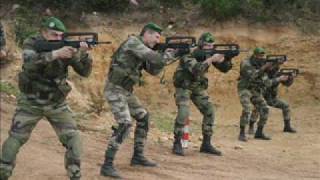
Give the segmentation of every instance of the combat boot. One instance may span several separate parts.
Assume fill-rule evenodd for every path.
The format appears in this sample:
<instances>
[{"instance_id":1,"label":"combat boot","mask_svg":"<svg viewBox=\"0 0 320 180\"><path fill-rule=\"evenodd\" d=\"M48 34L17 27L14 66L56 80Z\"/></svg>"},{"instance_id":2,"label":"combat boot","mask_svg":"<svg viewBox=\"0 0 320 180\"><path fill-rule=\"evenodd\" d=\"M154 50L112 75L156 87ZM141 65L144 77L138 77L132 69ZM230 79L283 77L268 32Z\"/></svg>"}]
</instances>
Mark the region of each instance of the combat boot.
<instances>
[{"instance_id":1,"label":"combat boot","mask_svg":"<svg viewBox=\"0 0 320 180\"><path fill-rule=\"evenodd\" d=\"M247 140L247 138L245 134L245 126L241 126L240 128L240 132L238 140L239 138L239 142L240 141L246 142Z\"/></svg>"},{"instance_id":2,"label":"combat boot","mask_svg":"<svg viewBox=\"0 0 320 180\"><path fill-rule=\"evenodd\" d=\"M214 155L221 156L222 154L222 152L216 149L211 143L211 136L207 135L203 135L203 140L202 144L200 148L200 152L205 153L206 153Z\"/></svg>"},{"instance_id":3,"label":"combat boot","mask_svg":"<svg viewBox=\"0 0 320 180\"><path fill-rule=\"evenodd\" d=\"M175 135L175 139L173 144L173 148L172 150L173 154L180 155L180 156L184 156L184 152L181 141L181 137L177 135Z\"/></svg>"},{"instance_id":4,"label":"combat boot","mask_svg":"<svg viewBox=\"0 0 320 180\"><path fill-rule=\"evenodd\" d=\"M149 160L143 155L143 152L136 150L135 149L134 154L131 160L131 166L135 166L138 165L148 167L154 167L158 165L156 163Z\"/></svg>"},{"instance_id":5,"label":"combat boot","mask_svg":"<svg viewBox=\"0 0 320 180\"><path fill-rule=\"evenodd\" d=\"M267 136L263 133L263 127L265 126L258 126L255 134L255 139L267 140L271 140L271 138Z\"/></svg>"},{"instance_id":6,"label":"combat boot","mask_svg":"<svg viewBox=\"0 0 320 180\"><path fill-rule=\"evenodd\" d=\"M248 134L254 134L254 123L256 122L250 122L249 125Z\"/></svg>"},{"instance_id":7,"label":"combat boot","mask_svg":"<svg viewBox=\"0 0 320 180\"><path fill-rule=\"evenodd\" d=\"M100 171L100 175L105 176L114 177L112 178L117 178L121 179L121 177L117 170L114 168L113 164L113 160L109 159L106 159L103 165L102 166Z\"/></svg>"},{"instance_id":8,"label":"combat boot","mask_svg":"<svg viewBox=\"0 0 320 180\"><path fill-rule=\"evenodd\" d=\"M284 127L283 131L285 132L292 133L296 133L297 131L291 127L290 120L286 120L285 122L284 120Z\"/></svg>"},{"instance_id":9,"label":"combat boot","mask_svg":"<svg viewBox=\"0 0 320 180\"><path fill-rule=\"evenodd\" d=\"M114 167L113 162L117 149L109 147L107 151L106 152L104 164L102 166L100 170L100 175L105 176L114 177L112 178L117 178L121 179L121 177L120 175Z\"/></svg>"}]
</instances>

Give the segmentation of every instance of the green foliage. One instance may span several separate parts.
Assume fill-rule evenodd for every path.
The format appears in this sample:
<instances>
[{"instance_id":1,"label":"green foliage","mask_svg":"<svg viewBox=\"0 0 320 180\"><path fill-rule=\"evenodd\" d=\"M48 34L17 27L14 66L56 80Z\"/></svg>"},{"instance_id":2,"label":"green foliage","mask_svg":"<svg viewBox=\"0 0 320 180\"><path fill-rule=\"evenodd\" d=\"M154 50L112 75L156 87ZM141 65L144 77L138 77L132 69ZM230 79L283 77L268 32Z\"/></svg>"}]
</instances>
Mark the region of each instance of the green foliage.
<instances>
[{"instance_id":1,"label":"green foliage","mask_svg":"<svg viewBox=\"0 0 320 180\"><path fill-rule=\"evenodd\" d=\"M26 8L19 8L17 12L17 15L15 19L15 27L16 41L20 47L22 45L24 40L30 36L35 34L37 33L39 24L38 25L37 19L40 19L36 15Z\"/></svg>"},{"instance_id":2,"label":"green foliage","mask_svg":"<svg viewBox=\"0 0 320 180\"><path fill-rule=\"evenodd\" d=\"M18 88L11 84L11 83L0 81L0 92L5 93L9 95L13 95L18 96L20 92L19 92Z\"/></svg>"},{"instance_id":3,"label":"green foliage","mask_svg":"<svg viewBox=\"0 0 320 180\"><path fill-rule=\"evenodd\" d=\"M157 112L159 113L155 113L151 118L151 119L155 125L157 129L158 129L163 132L172 132L174 125L174 116L169 114L163 113Z\"/></svg>"},{"instance_id":4,"label":"green foliage","mask_svg":"<svg viewBox=\"0 0 320 180\"><path fill-rule=\"evenodd\" d=\"M205 14L211 15L215 17L217 19L225 19L233 17L239 15L241 8L241 4L239 0L201 0L197 1L199 2Z\"/></svg>"}]
</instances>

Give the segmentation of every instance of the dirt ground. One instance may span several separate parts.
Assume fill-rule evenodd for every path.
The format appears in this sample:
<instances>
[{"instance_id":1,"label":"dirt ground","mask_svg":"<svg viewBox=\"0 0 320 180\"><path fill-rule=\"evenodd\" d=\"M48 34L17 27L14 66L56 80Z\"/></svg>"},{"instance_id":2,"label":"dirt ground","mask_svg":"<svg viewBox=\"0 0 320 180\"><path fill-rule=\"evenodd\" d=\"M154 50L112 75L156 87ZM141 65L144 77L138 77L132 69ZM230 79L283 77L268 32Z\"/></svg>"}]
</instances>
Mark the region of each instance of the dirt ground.
<instances>
[{"instance_id":1,"label":"dirt ground","mask_svg":"<svg viewBox=\"0 0 320 180\"><path fill-rule=\"evenodd\" d=\"M224 24L223 26L218 26L195 29L190 34L197 36L202 32L209 31L214 32L222 42L239 42L243 48L247 48L262 45L273 53L289 54L289 61L287 67L299 68L302 72L291 88L280 88L280 96L291 104L292 112L293 126L298 130L298 134L287 134L282 132L283 125L281 111L272 109L265 132L273 137L271 141L254 140L251 136L248 143L244 143L237 140L239 127L238 126L241 109L236 92L236 80L239 74L239 62L248 54L243 54L236 58L233 69L226 75L211 69L209 73L209 93L216 107L216 123L213 143L223 152L222 158L199 153L199 132L194 132L191 137L191 143L184 158L171 154L172 142L172 133L168 132L162 132L152 123L146 150L146 154L152 159L159 163L159 167L153 168L131 167L130 162L133 146L133 140L132 136L122 145L115 163L122 175L126 179L209 179L282 180L320 179L320 90L319 55L320 40L319 36L302 35L291 27L279 28L268 28L259 26L249 29L247 25ZM103 88L104 80L111 54L120 42L129 34L139 31L139 25L121 29L125 27L112 27L108 29L98 26L94 26L93 30L103 33L101 40L114 40L113 47L98 47L93 52L95 60L93 73L89 79L81 79L72 72L71 77L74 88L68 100L79 120L83 145L82 173L85 180L96 180L109 179L99 176L99 170L102 163L110 131L109 127L113 123L111 115L107 105L105 111L99 116L93 113L86 114L91 108L90 103L96 103L89 94L99 97ZM43 120L36 127L29 141L21 148L12 180L60 180L67 179L66 173L63 167L63 159L64 149L47 121ZM166 70L165 79L169 82L163 86L159 84L159 77L145 76L146 86L137 88L136 93L150 110L152 118L157 119L155 114L160 111L165 114L170 114L173 120L176 112L173 97L174 91L170 82L175 66L174 65ZM0 140L2 144L7 135L15 108L15 97L1 93L1 117ZM14 51L16 59L9 65L1 69L1 80L15 84L21 64L19 52ZM201 115L193 108L191 128L197 129L200 123ZM125 32L118 36L114 36L120 32Z\"/></svg>"}]
</instances>

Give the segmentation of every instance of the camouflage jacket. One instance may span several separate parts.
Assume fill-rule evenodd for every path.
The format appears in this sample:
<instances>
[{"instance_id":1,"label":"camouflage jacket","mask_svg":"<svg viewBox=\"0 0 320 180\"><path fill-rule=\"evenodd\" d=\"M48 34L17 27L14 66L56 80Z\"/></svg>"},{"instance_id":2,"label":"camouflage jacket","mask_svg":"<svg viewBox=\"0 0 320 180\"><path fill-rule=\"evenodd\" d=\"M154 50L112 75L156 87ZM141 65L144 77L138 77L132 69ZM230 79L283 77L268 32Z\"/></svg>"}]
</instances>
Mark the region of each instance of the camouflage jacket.
<instances>
[{"instance_id":1,"label":"camouflage jacket","mask_svg":"<svg viewBox=\"0 0 320 180\"><path fill-rule=\"evenodd\" d=\"M92 59L88 54L84 53L77 52L73 58L65 60L55 59L52 58L52 51L46 52L38 52L35 48L35 44L37 40L45 40L41 35L36 35L25 40L23 47L23 60L22 71L19 75L19 87L21 92L25 95L31 100L39 104L47 104L53 102L59 102L63 101L69 92L70 92L71 88L67 81L68 75L68 66L71 66L80 76L88 77L91 72L92 68Z\"/></svg>"},{"instance_id":2,"label":"camouflage jacket","mask_svg":"<svg viewBox=\"0 0 320 180\"><path fill-rule=\"evenodd\" d=\"M0 21L0 50L4 48L6 43L5 38L5 36L2 24L1 23Z\"/></svg>"},{"instance_id":3,"label":"camouflage jacket","mask_svg":"<svg viewBox=\"0 0 320 180\"><path fill-rule=\"evenodd\" d=\"M265 92L266 88L268 88L276 85L280 83L278 78L269 78L266 72L260 69L261 65L259 64L259 60L257 60L252 57L250 57L250 58L243 61L240 66L240 77L238 83L238 88L239 90L248 89L251 91L255 91L256 92L261 93Z\"/></svg>"},{"instance_id":4,"label":"camouflage jacket","mask_svg":"<svg viewBox=\"0 0 320 180\"><path fill-rule=\"evenodd\" d=\"M191 89L198 88L203 89L207 89L208 87L208 79L206 76L207 71L208 73L209 65L206 63L202 63L206 59L201 57L199 60L199 57L194 55L195 53L192 54L183 56L183 57L180 61L180 63L176 70L173 78L175 87L182 88ZM225 60L221 63L214 63L213 65L219 70L223 72L226 72L231 69L232 65L231 61L229 60Z\"/></svg>"},{"instance_id":5,"label":"camouflage jacket","mask_svg":"<svg viewBox=\"0 0 320 180\"><path fill-rule=\"evenodd\" d=\"M266 89L264 93L264 97L267 98L273 98L277 97L278 93L278 88L280 84L280 82L277 82L275 83L271 86L270 87L266 87ZM278 72L279 68L275 68L272 70L267 72L267 74L269 78L269 79L273 79L279 77Z\"/></svg>"},{"instance_id":6,"label":"camouflage jacket","mask_svg":"<svg viewBox=\"0 0 320 180\"><path fill-rule=\"evenodd\" d=\"M108 75L108 81L125 89L129 91L133 91L133 86L140 82L143 70L144 70L152 75L156 75L159 74L166 64L166 62L173 58L173 53L159 53L151 49L144 44L141 37L134 36L130 36L126 41L122 43L115 53L113 54L111 63Z\"/></svg>"}]
</instances>

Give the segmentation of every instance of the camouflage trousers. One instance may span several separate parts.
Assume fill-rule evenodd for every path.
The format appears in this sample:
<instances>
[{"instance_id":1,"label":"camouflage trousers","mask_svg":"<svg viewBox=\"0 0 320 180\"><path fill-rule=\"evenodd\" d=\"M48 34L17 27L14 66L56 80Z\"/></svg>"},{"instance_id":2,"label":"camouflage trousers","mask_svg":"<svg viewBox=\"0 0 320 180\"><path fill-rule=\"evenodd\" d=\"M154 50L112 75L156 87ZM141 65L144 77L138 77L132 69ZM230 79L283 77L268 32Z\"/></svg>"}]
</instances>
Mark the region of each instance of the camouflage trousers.
<instances>
[{"instance_id":1,"label":"camouflage trousers","mask_svg":"<svg viewBox=\"0 0 320 180\"><path fill-rule=\"evenodd\" d=\"M263 97L262 94L254 91L251 91L247 89L242 89L244 90L238 90L238 94L240 99L240 102L242 106L242 113L240 119L240 125L241 127L245 127L249 122L251 117L252 107L252 103L255 108L256 108L260 115L260 120L259 118L258 126L263 126L266 124L268 117L269 111L268 106Z\"/></svg>"},{"instance_id":2,"label":"camouflage trousers","mask_svg":"<svg viewBox=\"0 0 320 180\"><path fill-rule=\"evenodd\" d=\"M290 109L288 103L287 103L276 97L266 97L265 95L265 99L268 105L275 108L281 109L282 111L284 121L290 121ZM250 119L250 123L255 123L257 120L259 116L259 112L254 108L252 111L251 117Z\"/></svg>"},{"instance_id":3,"label":"camouflage trousers","mask_svg":"<svg viewBox=\"0 0 320 180\"><path fill-rule=\"evenodd\" d=\"M41 106L32 104L23 94L18 100L18 103L9 133L9 137L4 141L2 148L2 153L0 161L0 179L4 179L7 177L11 176L13 170L15 165L16 156L20 149L28 140L30 136L32 131L40 120L44 117L46 117L58 136L61 143L66 148L65 159L65 167L70 177L80 177L80 167L81 143L79 131L77 130L77 126L72 116L72 112L69 107L64 101L64 103L48 105L41 105Z\"/></svg>"},{"instance_id":4,"label":"camouflage trousers","mask_svg":"<svg viewBox=\"0 0 320 180\"><path fill-rule=\"evenodd\" d=\"M112 83L108 82L105 89L105 96L111 108L111 110L118 125L117 127L113 126L114 132L109 142L108 147L109 149L118 150L120 144L125 140L129 133L132 125L132 116L136 121L136 126L134 134L134 149L136 153L143 153L143 151L149 128L149 119L147 110L144 108L139 100L133 93L128 91L123 88Z\"/></svg>"},{"instance_id":5,"label":"camouflage trousers","mask_svg":"<svg viewBox=\"0 0 320 180\"><path fill-rule=\"evenodd\" d=\"M185 124L186 119L188 118L190 114L189 105L190 99L201 113L203 115L202 124L202 131L203 135L205 135L212 136L213 132L214 120L215 116L214 112L214 108L212 104L209 100L209 98L208 93L204 90L190 90L182 88L176 88L175 97L176 104L178 108L178 112L177 116L175 120L174 130L174 134L178 136L181 136L183 132L183 128Z\"/></svg>"}]
</instances>

